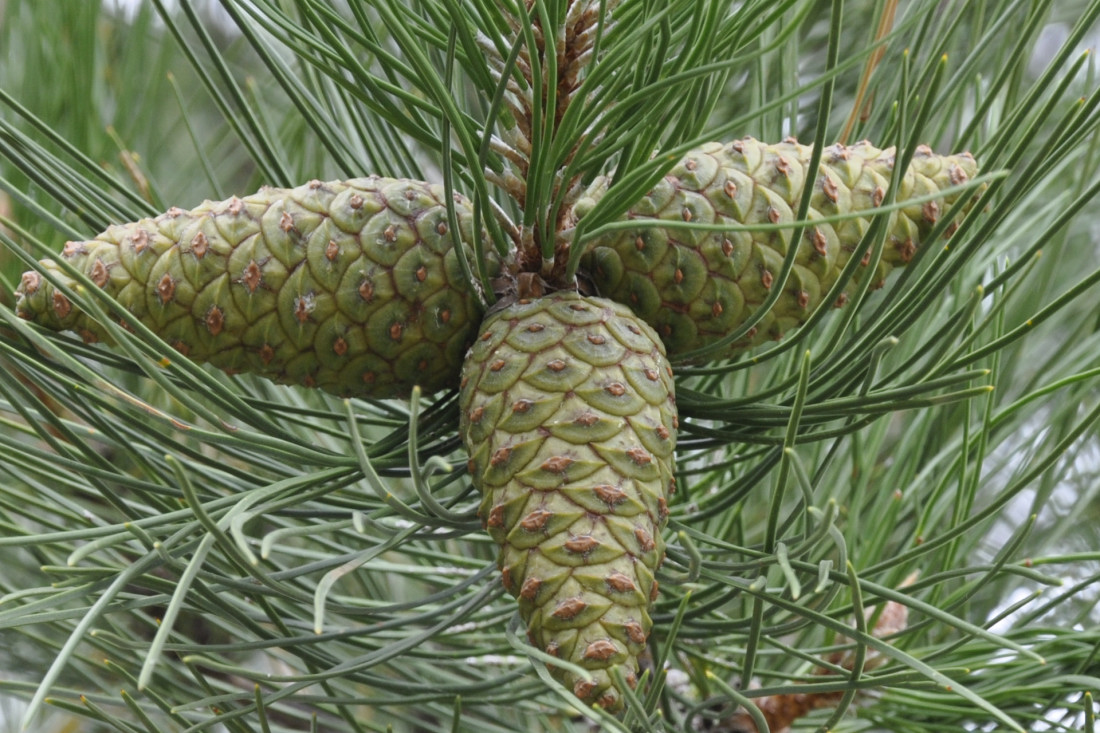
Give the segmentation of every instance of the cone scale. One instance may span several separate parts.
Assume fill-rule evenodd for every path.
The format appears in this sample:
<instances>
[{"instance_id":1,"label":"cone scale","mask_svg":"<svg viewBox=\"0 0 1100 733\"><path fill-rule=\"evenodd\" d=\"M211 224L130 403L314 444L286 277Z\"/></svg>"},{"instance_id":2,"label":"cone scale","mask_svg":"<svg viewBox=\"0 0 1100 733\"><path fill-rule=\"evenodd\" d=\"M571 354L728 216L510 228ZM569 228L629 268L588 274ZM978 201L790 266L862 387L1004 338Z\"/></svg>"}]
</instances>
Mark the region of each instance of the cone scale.
<instances>
[{"instance_id":1,"label":"cone scale","mask_svg":"<svg viewBox=\"0 0 1100 733\"><path fill-rule=\"evenodd\" d=\"M316 387L347 397L406 397L414 384L429 392L456 385L462 359L483 313L459 268L442 188L411 180L370 177L341 182L314 182L292 189L268 188L248 197L205 203L190 212L175 208L160 216L110 228L93 240L67 243L62 256L184 356L230 371L254 373L282 383ZM76 331L87 342L109 340L107 329L79 309L37 271L25 272L17 296L18 314L52 329ZM460 242L471 243L473 214L468 200L456 196ZM77 286L54 262L46 260L43 268L68 286Z\"/></svg>"},{"instance_id":2,"label":"cone scale","mask_svg":"<svg viewBox=\"0 0 1100 733\"><path fill-rule=\"evenodd\" d=\"M673 486L673 453L678 425L671 372L656 334L625 307L610 301L561 291L538 299L517 301L489 315L465 362L460 396L461 434L470 455L469 468L474 484L482 491L481 520L500 547L499 563L505 588L516 598L531 641L538 648L593 672L593 682L551 666L551 671L582 700L615 711L623 705L607 669L622 664L627 681L634 685L651 626L650 608L658 592L654 574L665 553L661 532L668 514L667 497Z\"/></svg>"}]
</instances>

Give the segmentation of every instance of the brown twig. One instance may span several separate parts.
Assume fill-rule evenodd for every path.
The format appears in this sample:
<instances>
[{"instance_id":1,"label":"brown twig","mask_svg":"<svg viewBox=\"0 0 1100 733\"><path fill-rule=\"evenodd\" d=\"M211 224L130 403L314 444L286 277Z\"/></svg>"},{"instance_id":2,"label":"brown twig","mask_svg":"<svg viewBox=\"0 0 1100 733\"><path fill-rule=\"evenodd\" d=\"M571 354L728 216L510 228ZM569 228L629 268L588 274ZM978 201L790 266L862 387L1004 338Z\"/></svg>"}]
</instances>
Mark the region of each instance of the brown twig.
<instances>
[{"instance_id":1,"label":"brown twig","mask_svg":"<svg viewBox=\"0 0 1100 733\"><path fill-rule=\"evenodd\" d=\"M529 173L534 111L541 105L552 118L553 128L557 127L576 98L584 79L585 68L595 59L595 46L600 26L605 32L611 27L610 10L618 4L617 0L569 0L561 24L552 29L542 27L542 17L530 13L534 0L524 0L525 13L506 3L500 2L514 42L529 31L534 44L524 44L517 54L515 69L526 83L525 87L509 78L505 100L513 123L494 140L494 150L505 158L507 168L502 172L487 172L489 180L503 190L522 208L530 203L527 198L527 177ZM571 284L562 281L568 260L569 240L563 233L572 223L571 206L566 202L556 213L551 230L538 226L522 228L518 240L516 264L519 272L537 273L555 287L567 287ZM507 74L497 45L486 37L477 40L494 61L493 74ZM576 175L567 180L561 177L559 168L549 200L557 200L562 189L573 192L581 179ZM555 238L553 260L544 260L542 238L548 233ZM532 92L536 87L532 69L536 65L542 69L542 99L535 99ZM580 144L567 153L563 162L568 163ZM551 53L554 63L549 65L545 62ZM552 109L546 108L555 93ZM557 69L550 79L550 67Z\"/></svg>"},{"instance_id":2,"label":"brown twig","mask_svg":"<svg viewBox=\"0 0 1100 733\"><path fill-rule=\"evenodd\" d=\"M887 0L884 6L875 35L873 43L879 44L868 59L861 77L853 106L839 139L842 144L847 143L857 121L864 121L869 117L871 101L869 99L865 108L863 100L868 91L872 75L885 54L886 46L882 41L889 34L893 27L897 8L897 0Z\"/></svg>"},{"instance_id":3,"label":"brown twig","mask_svg":"<svg viewBox=\"0 0 1100 733\"><path fill-rule=\"evenodd\" d=\"M844 692L838 692L780 694L762 697L754 701L757 708L764 718L771 733L786 733L794 722L814 710L836 706L844 696ZM908 607L896 601L888 601L884 605L871 633L876 638L889 637L906 629L908 624ZM725 721L717 730L727 733L761 733L753 718L746 711L741 711ZM855 665L856 657L852 651L832 653L826 660L831 666L851 671ZM870 671L882 665L886 660L881 654L871 651L864 659L862 671ZM827 675L835 673L833 669L819 667L813 671L815 675ZM900 587L911 585L918 576L914 573L905 579ZM865 614L868 619L873 615L874 608L867 608Z\"/></svg>"}]
</instances>

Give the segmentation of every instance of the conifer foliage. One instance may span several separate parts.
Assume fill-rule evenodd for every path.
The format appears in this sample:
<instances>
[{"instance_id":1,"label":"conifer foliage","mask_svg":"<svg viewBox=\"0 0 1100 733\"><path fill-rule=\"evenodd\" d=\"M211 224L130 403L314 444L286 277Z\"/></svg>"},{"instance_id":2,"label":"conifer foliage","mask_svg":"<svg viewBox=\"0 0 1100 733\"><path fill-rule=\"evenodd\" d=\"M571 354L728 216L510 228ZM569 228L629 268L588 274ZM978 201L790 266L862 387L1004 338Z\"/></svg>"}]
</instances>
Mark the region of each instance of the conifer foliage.
<instances>
[{"instance_id":1,"label":"conifer foliage","mask_svg":"<svg viewBox=\"0 0 1100 733\"><path fill-rule=\"evenodd\" d=\"M1091 724L1095 662L1077 650L1100 641L1086 623L1034 638L1026 630L1061 606L1003 607L1027 585L1053 581L1024 558L1060 565L1073 555L1008 510L1027 491L1042 493L1092 432L1100 409L1045 408L1058 428L1034 455L1010 458L1034 404L1064 390L1087 396L1098 372L1094 335L1069 316L1085 308L1100 273L1082 254L1037 260L1042 245L1064 247L1100 186L1093 148L1100 93L1081 89L1087 59L1073 51L1100 17L1100 0L1079 3L1062 46L1036 78L1019 66L1054 12L1051 3L1013 2L991 17L980 3L728 3L712 0L222 1L218 15L191 1L172 8L157 0L130 17L74 16L133 34L113 54L158 50L165 93L144 102L93 85L82 134L52 131L47 110L2 92L2 185L16 205L2 239L7 300L0 332L3 502L1 545L34 561L0 586L0 633L33 640L24 723L35 726L46 703L121 730L583 730L783 731L805 719L837 731L861 717L887 730L976 723L1020 730L1039 719ZM101 164L103 146L128 140L96 119L127 101L156 125L171 104L180 122L169 145ZM1012 358L1073 332L1078 346L1046 350L1038 378ZM1008 17L1022 24L1015 56L997 44ZM43 12L18 1L4 14L33 28ZM990 560L980 538L998 521L1009 528ZM192 170L185 194L162 195Z\"/></svg>"}]
</instances>

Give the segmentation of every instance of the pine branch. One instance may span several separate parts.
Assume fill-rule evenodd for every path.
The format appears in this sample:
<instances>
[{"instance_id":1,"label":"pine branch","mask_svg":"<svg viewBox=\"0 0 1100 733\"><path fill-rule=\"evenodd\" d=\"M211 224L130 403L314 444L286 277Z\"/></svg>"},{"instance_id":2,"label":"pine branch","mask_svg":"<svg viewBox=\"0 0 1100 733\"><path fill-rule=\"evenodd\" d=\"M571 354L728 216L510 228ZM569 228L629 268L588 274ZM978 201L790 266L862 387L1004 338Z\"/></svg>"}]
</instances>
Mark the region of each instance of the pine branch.
<instances>
[{"instance_id":1,"label":"pine branch","mask_svg":"<svg viewBox=\"0 0 1100 733\"><path fill-rule=\"evenodd\" d=\"M980 727L1089 730L1095 718L1096 464L1098 349L1093 302L1099 273L1087 219L1100 190L1096 65L1082 47L1097 30L1100 2L900 3L891 24L869 3L545 0L424 0L416 3L238 2L143 5L129 17L107 5L8 0L0 12L0 43L18 63L0 66L0 544L7 562L0 586L0 716L38 730L77 715L88 730L586 730L763 730L763 724L902 731ZM260 188L371 175L425 179L468 198L472 231L485 231L461 256L460 279L486 303L524 279L533 291L566 286L600 238L637 228L638 204L704 142L796 137L822 155L853 119L853 136L896 147L901 171L925 143L940 154L971 149L983 172L958 190L982 194L969 215L943 208L901 274L864 277L854 256L835 288L850 295L844 309L820 308L783 339L676 372L679 418L675 481L649 646L621 717L582 705L545 667L560 664L524 640L514 600L501 592L495 543L483 532L459 430L457 390L400 399L343 399L195 365L88 281L70 292L119 345L113 350L18 319L12 310L23 272L112 226ZM887 263L893 213L935 202L889 186L878 209L813 219L812 186L797 190L781 223L752 217L741 229L680 218L665 230L687 240L723 230L774 243L794 231L869 223L853 249ZM800 276L790 247L770 274L777 290ZM510 276L501 280L486 266L496 252Z\"/></svg>"}]
</instances>

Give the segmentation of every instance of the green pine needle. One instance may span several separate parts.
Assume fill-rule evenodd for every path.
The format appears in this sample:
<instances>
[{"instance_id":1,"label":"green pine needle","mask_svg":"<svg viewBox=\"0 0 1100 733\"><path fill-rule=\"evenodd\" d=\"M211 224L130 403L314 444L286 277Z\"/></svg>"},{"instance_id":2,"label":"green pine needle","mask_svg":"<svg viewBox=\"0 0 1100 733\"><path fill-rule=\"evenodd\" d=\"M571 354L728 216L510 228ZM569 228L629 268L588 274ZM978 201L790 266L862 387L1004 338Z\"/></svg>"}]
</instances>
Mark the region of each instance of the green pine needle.
<instances>
[{"instance_id":1,"label":"green pine needle","mask_svg":"<svg viewBox=\"0 0 1100 733\"><path fill-rule=\"evenodd\" d=\"M193 1L141 3L128 15L113 3L9 0L0 6L0 413L0 730L179 731L450 731L721 730L741 714L764 730L766 699L800 693L827 702L796 723L804 730L1094 730L1100 674L1100 500L1100 344L1095 216L1100 188L1100 88L1093 45L1100 36L1100 0L917 0L897 4L893 25L876 37L884 2L622 0L593 38L593 55L572 93L581 101L559 110L558 55L540 54L541 28L563 22L568 0ZM692 146L747 135L830 144L851 118L854 136L897 147L902 162L923 142L941 153L971 148L983 172L964 186L984 191L974 213L878 291L863 285L846 309L816 313L804 328L731 362L679 369L677 482L650 648L654 661L619 719L581 706L545 669L556 660L528 646L495 567L496 547L482 532L458 437L454 394L415 395L411 403L339 399L201 367L184 359L81 275L69 298L113 326L114 351L22 322L11 311L20 274L73 238L91 238L109 225L268 186L370 174L423 178L470 196L491 236L462 270L493 299L483 251L530 243L539 256L554 255L555 227L576 191L605 174L615 182L572 236L570 273L578 269L583 243L608 230ZM521 97L531 103L530 149L506 134ZM881 254L886 231L878 225L864 243ZM878 213L909 205L889 195ZM904 617L884 635L876 624Z\"/></svg>"}]
</instances>

